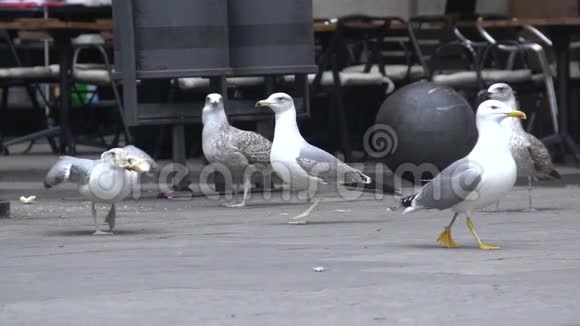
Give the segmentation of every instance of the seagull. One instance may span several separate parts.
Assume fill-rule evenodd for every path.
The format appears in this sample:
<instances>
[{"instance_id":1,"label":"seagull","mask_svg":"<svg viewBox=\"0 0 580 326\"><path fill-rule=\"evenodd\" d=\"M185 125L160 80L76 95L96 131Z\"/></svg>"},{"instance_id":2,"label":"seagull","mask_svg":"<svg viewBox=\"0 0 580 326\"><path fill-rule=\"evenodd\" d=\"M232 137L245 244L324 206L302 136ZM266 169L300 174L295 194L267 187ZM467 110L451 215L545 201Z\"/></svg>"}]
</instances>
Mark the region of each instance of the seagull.
<instances>
[{"instance_id":1,"label":"seagull","mask_svg":"<svg viewBox=\"0 0 580 326\"><path fill-rule=\"evenodd\" d=\"M451 164L428 183L424 185L418 193L401 199L401 204L406 208L403 214L422 209L437 209L441 210L450 209L454 214L450 223L439 236L437 241L448 248L458 247L451 235L451 228L459 214L465 214L467 218L467 225L474 237L480 249L491 250L501 248L486 244L481 240L476 232L471 219L473 211L485 207L501 198L513 188L517 175L517 167L510 151L509 137L502 130L500 122L509 117L525 119L525 114L520 111L514 110L498 100L487 100L479 105L476 115L476 124L478 131L478 139L472 151L465 157Z\"/></svg>"},{"instance_id":2,"label":"seagull","mask_svg":"<svg viewBox=\"0 0 580 326\"><path fill-rule=\"evenodd\" d=\"M500 124L502 128L510 137L510 149L518 169L518 175L528 179L528 193L529 205L527 211L533 211L532 198L532 179L537 180L562 179L560 174L555 170L548 150L540 140L531 134L527 133L523 128L521 123L518 119L510 118L506 118ZM517 107L517 102L513 91L511 87L504 83L497 83L490 86L485 93L487 97L504 103L514 111Z\"/></svg>"},{"instance_id":3,"label":"seagull","mask_svg":"<svg viewBox=\"0 0 580 326\"><path fill-rule=\"evenodd\" d=\"M231 180L233 184L235 197L231 203L223 204L227 207L244 207L251 187L251 175L257 171L267 172L270 168L270 152L272 144L269 140L255 132L241 130L230 125L224 110L223 97L219 94L214 93L207 95L202 114L203 129L202 134L202 147L204 155L209 162L223 165L231 175ZM237 203L240 176L243 180L243 197L241 202Z\"/></svg>"},{"instance_id":4,"label":"seagull","mask_svg":"<svg viewBox=\"0 0 580 326\"><path fill-rule=\"evenodd\" d=\"M95 231L92 235L101 235L112 234L115 225L116 209L116 203L121 201L129 195L137 187L140 174L152 172L158 168L154 160L140 149L132 145L121 148L114 148L102 153L100 159L95 160L64 156L57 161L48 172L44 180L44 187L48 189L65 182L77 183L80 194L91 201L91 211L95 225ZM110 226L108 232L102 231L97 219L96 203L103 203L112 205L104 221Z\"/></svg>"},{"instance_id":5,"label":"seagull","mask_svg":"<svg viewBox=\"0 0 580 326\"><path fill-rule=\"evenodd\" d=\"M280 178L289 185L292 191L306 191L307 201L310 205L307 210L289 220L289 224L307 224L307 218L320 201L320 197L315 199L317 186L321 184L349 184L362 183L367 184L371 183L371 179L360 171L349 166L330 154L306 142L300 133L296 120L296 111L292 97L284 93L274 93L266 99L257 102L256 107L268 107L275 112L275 127L274 138L270 158L273 169Z\"/></svg>"}]
</instances>

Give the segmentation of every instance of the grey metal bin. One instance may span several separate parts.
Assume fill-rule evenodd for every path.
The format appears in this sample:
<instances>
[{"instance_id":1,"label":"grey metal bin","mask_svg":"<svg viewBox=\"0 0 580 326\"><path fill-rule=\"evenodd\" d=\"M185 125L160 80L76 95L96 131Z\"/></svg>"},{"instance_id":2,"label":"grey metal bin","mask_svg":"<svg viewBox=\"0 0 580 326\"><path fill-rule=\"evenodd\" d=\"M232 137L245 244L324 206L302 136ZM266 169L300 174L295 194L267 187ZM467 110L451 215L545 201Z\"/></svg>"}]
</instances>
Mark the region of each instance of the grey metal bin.
<instances>
[{"instance_id":1,"label":"grey metal bin","mask_svg":"<svg viewBox=\"0 0 580 326\"><path fill-rule=\"evenodd\" d=\"M306 74L315 72L312 15L312 0L271 0L267 1L245 0L113 0L113 13L115 48L115 70L113 77L121 80L123 88L123 99L126 121L131 126L150 124L174 124L174 161L184 162L183 136L183 124L200 122L203 99L184 102L174 101L170 90L170 80L182 77L210 77L211 81L208 91L221 93L225 97L228 111L236 119L260 121L258 129L265 130L264 124L272 121L272 115L254 109L254 102L268 94L262 94L257 98L249 97L228 99L226 77L268 75L259 92L266 93L286 89L294 96L298 113L305 116L309 111L308 83ZM292 83L283 82L282 75L297 75ZM230 43L230 32L235 33L235 39ZM151 100L158 94L161 100ZM235 15L233 20L229 20L229 14Z\"/></svg>"},{"instance_id":2,"label":"grey metal bin","mask_svg":"<svg viewBox=\"0 0 580 326\"><path fill-rule=\"evenodd\" d=\"M230 62L234 75L278 74L291 73L311 73L316 71L316 66L314 60L314 44L312 0L228 0L229 41L230 51Z\"/></svg>"},{"instance_id":3,"label":"grey metal bin","mask_svg":"<svg viewBox=\"0 0 580 326\"><path fill-rule=\"evenodd\" d=\"M158 78L182 76L211 76L227 74L230 70L229 63L227 20L227 2L223 0L124 0L113 2L114 28L115 40L115 55L121 57L121 49L133 45L135 50L135 64L138 78ZM120 61L116 60L118 71L123 65Z\"/></svg>"},{"instance_id":4,"label":"grey metal bin","mask_svg":"<svg viewBox=\"0 0 580 326\"><path fill-rule=\"evenodd\" d=\"M192 106L144 103L138 104L137 80L162 79L196 76L222 76L230 73L229 62L227 18L227 0L114 0L113 5L113 12L115 47L115 72L114 77L122 79L126 119L129 125L181 122L185 122L193 119Z\"/></svg>"},{"instance_id":5,"label":"grey metal bin","mask_svg":"<svg viewBox=\"0 0 580 326\"><path fill-rule=\"evenodd\" d=\"M266 76L266 85L264 85L266 92L278 91L282 88L290 88L296 104L298 115L308 115L310 110L309 105L309 91L307 74L317 73L314 52L313 11L312 0L228 0L228 11L230 63L233 76L255 76L262 75ZM285 75L296 75L292 82L280 85L275 82Z\"/></svg>"}]
</instances>

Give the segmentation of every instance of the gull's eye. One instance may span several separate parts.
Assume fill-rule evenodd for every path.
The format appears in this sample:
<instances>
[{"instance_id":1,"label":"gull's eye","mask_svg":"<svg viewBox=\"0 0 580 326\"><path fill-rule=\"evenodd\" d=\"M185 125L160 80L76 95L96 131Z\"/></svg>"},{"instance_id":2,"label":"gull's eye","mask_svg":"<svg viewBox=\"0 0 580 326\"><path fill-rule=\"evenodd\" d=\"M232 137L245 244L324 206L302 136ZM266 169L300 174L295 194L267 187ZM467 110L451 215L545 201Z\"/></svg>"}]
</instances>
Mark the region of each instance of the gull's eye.
<instances>
[{"instance_id":1,"label":"gull's eye","mask_svg":"<svg viewBox=\"0 0 580 326\"><path fill-rule=\"evenodd\" d=\"M127 161L129 164L133 164L133 159L132 158L128 158Z\"/></svg>"},{"instance_id":2,"label":"gull's eye","mask_svg":"<svg viewBox=\"0 0 580 326\"><path fill-rule=\"evenodd\" d=\"M278 102L282 102L286 99L283 97L278 97L277 101L278 99Z\"/></svg>"},{"instance_id":3,"label":"gull's eye","mask_svg":"<svg viewBox=\"0 0 580 326\"><path fill-rule=\"evenodd\" d=\"M499 107L494 105L490 107L492 108L490 109L495 110L499 108Z\"/></svg>"},{"instance_id":4,"label":"gull's eye","mask_svg":"<svg viewBox=\"0 0 580 326\"><path fill-rule=\"evenodd\" d=\"M210 100L209 95L208 97L206 97L205 101L207 104Z\"/></svg>"}]
</instances>

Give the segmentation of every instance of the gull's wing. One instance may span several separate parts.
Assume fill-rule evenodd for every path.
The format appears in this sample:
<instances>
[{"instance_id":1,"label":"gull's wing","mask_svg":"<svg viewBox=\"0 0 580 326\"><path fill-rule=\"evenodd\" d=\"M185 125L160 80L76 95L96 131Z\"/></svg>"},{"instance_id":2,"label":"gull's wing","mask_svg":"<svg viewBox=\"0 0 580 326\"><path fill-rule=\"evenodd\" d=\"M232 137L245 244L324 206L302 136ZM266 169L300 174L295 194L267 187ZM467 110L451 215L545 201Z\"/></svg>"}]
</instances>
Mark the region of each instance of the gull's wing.
<instances>
[{"instance_id":1,"label":"gull's wing","mask_svg":"<svg viewBox=\"0 0 580 326\"><path fill-rule=\"evenodd\" d=\"M122 148L125 152L126 152L129 157L133 157L148 162L151 167L151 170L154 171L158 169L158 166L154 159L145 152L135 146L131 145L128 145Z\"/></svg>"},{"instance_id":2,"label":"gull's wing","mask_svg":"<svg viewBox=\"0 0 580 326\"><path fill-rule=\"evenodd\" d=\"M530 134L526 134L530 144L527 148L530 155L533 161L536 173L540 179L547 178L553 178L560 179L561 177L559 173L555 170L548 150L542 142L534 136Z\"/></svg>"},{"instance_id":3,"label":"gull's wing","mask_svg":"<svg viewBox=\"0 0 580 326\"><path fill-rule=\"evenodd\" d=\"M270 153L272 144L269 140L257 133L249 131L242 130L232 127L232 130L235 130L232 140L235 142L235 147L239 149L240 153L244 155L250 164L259 163L270 165Z\"/></svg>"},{"instance_id":4,"label":"gull's wing","mask_svg":"<svg viewBox=\"0 0 580 326\"><path fill-rule=\"evenodd\" d=\"M357 183L370 183L371 179L360 171L349 166L338 159L329 153L307 143L305 143L300 150L299 156L296 159L299 166L310 176L321 179L323 182L330 183L350 184Z\"/></svg>"},{"instance_id":5,"label":"gull's wing","mask_svg":"<svg viewBox=\"0 0 580 326\"><path fill-rule=\"evenodd\" d=\"M76 183L85 183L89 177L92 170L98 161L67 156L62 156L53 166L48 172L44 180L44 185L46 189L59 184L68 181Z\"/></svg>"},{"instance_id":6,"label":"gull's wing","mask_svg":"<svg viewBox=\"0 0 580 326\"><path fill-rule=\"evenodd\" d=\"M234 167L244 167L250 164L248 158L241 152L240 148L230 145L226 145L216 154L216 158L218 162L224 162L227 166Z\"/></svg>"},{"instance_id":7,"label":"gull's wing","mask_svg":"<svg viewBox=\"0 0 580 326\"><path fill-rule=\"evenodd\" d=\"M441 210L450 208L466 199L476 190L480 183L483 171L478 164L470 160L464 158L455 162L446 168L428 183L423 186L419 193L409 199L414 201L414 206L418 208L429 209L437 209Z\"/></svg>"}]
</instances>

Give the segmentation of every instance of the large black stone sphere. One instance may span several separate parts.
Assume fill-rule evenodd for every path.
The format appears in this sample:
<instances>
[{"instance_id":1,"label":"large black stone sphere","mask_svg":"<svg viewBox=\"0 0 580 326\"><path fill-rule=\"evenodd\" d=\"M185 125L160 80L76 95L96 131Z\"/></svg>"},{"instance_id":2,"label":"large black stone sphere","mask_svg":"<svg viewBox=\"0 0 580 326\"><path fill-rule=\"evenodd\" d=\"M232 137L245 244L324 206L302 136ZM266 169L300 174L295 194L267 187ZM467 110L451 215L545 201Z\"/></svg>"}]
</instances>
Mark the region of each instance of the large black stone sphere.
<instances>
[{"instance_id":1,"label":"large black stone sphere","mask_svg":"<svg viewBox=\"0 0 580 326\"><path fill-rule=\"evenodd\" d=\"M452 163L468 154L475 144L477 137L474 111L468 102L460 95L451 88L434 84L429 82L418 82L403 87L388 97L382 105L377 115L374 128L374 132L368 141L372 143L370 150L392 170L400 175L408 169L426 163L424 169L434 168L440 171ZM423 174L423 178L434 173ZM408 180L408 172L404 175Z\"/></svg>"}]
</instances>

